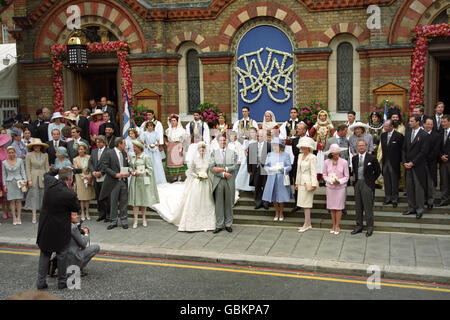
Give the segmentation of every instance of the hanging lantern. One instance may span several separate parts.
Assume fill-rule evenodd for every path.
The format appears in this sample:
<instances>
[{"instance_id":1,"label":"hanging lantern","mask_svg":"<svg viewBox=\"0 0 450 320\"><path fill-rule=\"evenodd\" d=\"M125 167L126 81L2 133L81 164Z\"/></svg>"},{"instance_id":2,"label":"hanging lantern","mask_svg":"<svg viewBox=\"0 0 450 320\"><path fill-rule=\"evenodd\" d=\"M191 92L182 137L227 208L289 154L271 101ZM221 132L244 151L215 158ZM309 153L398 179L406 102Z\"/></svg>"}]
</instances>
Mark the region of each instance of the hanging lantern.
<instances>
[{"instance_id":1,"label":"hanging lantern","mask_svg":"<svg viewBox=\"0 0 450 320\"><path fill-rule=\"evenodd\" d=\"M67 45L67 53L68 67L72 69L80 69L87 68L88 61L87 56L87 48L84 42L81 37L81 30L76 30L74 34L69 39Z\"/></svg>"}]
</instances>

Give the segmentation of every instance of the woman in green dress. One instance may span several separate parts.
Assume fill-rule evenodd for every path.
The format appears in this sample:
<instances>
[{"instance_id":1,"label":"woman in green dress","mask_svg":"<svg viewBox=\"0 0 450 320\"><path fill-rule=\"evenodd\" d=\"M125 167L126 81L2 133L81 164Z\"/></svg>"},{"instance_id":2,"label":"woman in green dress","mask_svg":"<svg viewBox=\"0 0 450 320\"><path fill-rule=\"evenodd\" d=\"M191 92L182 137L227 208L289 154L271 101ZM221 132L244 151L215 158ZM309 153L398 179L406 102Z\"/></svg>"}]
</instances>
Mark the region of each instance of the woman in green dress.
<instances>
[{"instance_id":1,"label":"woman in green dress","mask_svg":"<svg viewBox=\"0 0 450 320\"><path fill-rule=\"evenodd\" d=\"M160 202L152 165L151 158L144 153L144 143L140 140L137 139L132 141L135 154L131 155L130 160L131 178L129 190L128 204L133 206L134 220L133 229L137 228L139 209L142 211L143 226L147 228L146 215L145 217L146 207L150 207Z\"/></svg>"}]
</instances>

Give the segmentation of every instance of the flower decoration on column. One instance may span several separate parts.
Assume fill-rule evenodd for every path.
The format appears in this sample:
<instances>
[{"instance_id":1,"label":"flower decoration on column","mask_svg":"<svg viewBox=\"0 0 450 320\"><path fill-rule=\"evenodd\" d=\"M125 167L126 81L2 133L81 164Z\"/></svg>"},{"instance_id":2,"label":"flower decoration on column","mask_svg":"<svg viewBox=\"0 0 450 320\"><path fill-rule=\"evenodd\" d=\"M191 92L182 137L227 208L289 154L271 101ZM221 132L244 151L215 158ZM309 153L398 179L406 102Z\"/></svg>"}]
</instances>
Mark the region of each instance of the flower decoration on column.
<instances>
[{"instance_id":1,"label":"flower decoration on column","mask_svg":"<svg viewBox=\"0 0 450 320\"><path fill-rule=\"evenodd\" d=\"M129 47L126 41L121 40L119 41L114 41L98 43L88 43L86 44L88 52L116 52L118 57L120 67L122 76L122 91L123 101L125 101L125 90L127 90L130 105L132 105L132 87L131 68L126 58L129 52ZM64 110L63 72L63 60L67 53L67 46L64 44L56 44L51 46L51 61L53 69L54 107L55 111L63 112Z\"/></svg>"},{"instance_id":2,"label":"flower decoration on column","mask_svg":"<svg viewBox=\"0 0 450 320\"><path fill-rule=\"evenodd\" d=\"M431 38L445 36L450 36L450 24L440 24L438 25L434 25L418 26L413 28L415 48L412 59L411 69L410 90L410 98L409 102L410 112L412 112L412 108L417 104L423 103L424 73L426 62L426 56L428 45L428 40Z\"/></svg>"}]
</instances>

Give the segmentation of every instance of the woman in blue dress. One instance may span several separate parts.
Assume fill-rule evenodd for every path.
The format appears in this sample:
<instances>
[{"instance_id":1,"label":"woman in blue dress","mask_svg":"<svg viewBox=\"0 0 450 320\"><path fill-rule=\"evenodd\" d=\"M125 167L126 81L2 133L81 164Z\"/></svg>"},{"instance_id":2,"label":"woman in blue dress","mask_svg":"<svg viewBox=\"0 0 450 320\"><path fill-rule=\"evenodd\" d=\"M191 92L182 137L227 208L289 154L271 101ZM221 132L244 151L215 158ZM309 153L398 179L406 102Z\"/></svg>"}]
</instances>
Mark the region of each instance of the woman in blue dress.
<instances>
[{"instance_id":1,"label":"woman in blue dress","mask_svg":"<svg viewBox=\"0 0 450 320\"><path fill-rule=\"evenodd\" d=\"M73 165L69 159L69 156L66 148L61 146L56 149L56 157L54 167L54 169L60 169L67 166L73 167Z\"/></svg>"},{"instance_id":2,"label":"woman in blue dress","mask_svg":"<svg viewBox=\"0 0 450 320\"><path fill-rule=\"evenodd\" d=\"M153 166L153 171L157 185L160 184L167 183L164 168L162 163L161 154L159 150L159 134L155 130L155 125L152 121L148 121L145 125L145 131L142 136L143 141L145 145L145 154L149 155L151 159Z\"/></svg>"},{"instance_id":3,"label":"woman in blue dress","mask_svg":"<svg viewBox=\"0 0 450 320\"><path fill-rule=\"evenodd\" d=\"M284 203L289 202L292 196L291 185L285 186L284 181L284 176L287 175L292 168L290 158L288 153L284 152L284 146L279 138L275 137L271 143L271 151L267 156L265 167L268 174L262 199L264 201L273 202L275 208L276 214L273 221L283 221L284 219L283 213Z\"/></svg>"}]
</instances>

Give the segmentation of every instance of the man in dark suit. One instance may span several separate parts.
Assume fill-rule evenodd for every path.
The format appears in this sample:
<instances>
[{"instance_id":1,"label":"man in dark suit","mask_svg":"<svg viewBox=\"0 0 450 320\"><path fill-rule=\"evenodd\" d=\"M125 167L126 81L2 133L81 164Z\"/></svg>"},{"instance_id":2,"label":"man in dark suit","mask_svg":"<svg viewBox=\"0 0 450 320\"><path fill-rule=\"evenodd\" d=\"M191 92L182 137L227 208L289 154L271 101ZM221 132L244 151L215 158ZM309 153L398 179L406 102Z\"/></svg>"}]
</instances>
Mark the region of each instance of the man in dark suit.
<instances>
[{"instance_id":1,"label":"man in dark suit","mask_svg":"<svg viewBox=\"0 0 450 320\"><path fill-rule=\"evenodd\" d=\"M307 129L307 125L303 122L301 122L297 124L296 131L296 136L292 141L292 151L294 155L294 161L292 166L292 170L289 173L292 186L293 185L295 185L297 171L298 161L298 156L300 152L300 151L297 146L301 138L306 137ZM298 197L298 190L295 190L295 200L294 198L295 203L293 208L290 213L293 213L301 209L296 205Z\"/></svg>"},{"instance_id":2,"label":"man in dark suit","mask_svg":"<svg viewBox=\"0 0 450 320\"><path fill-rule=\"evenodd\" d=\"M425 200L424 193L426 185L426 155L428 151L428 145L429 137L420 126L420 115L412 115L409 119L410 132L406 132L403 146L402 159L405 170L408 201L408 211L404 212L403 215L415 214L417 219L420 219L423 213Z\"/></svg>"},{"instance_id":3,"label":"man in dark suit","mask_svg":"<svg viewBox=\"0 0 450 320\"><path fill-rule=\"evenodd\" d=\"M387 120L384 124L384 131L381 136L382 160L381 159L383 177L385 188L385 200L382 205L392 204L395 209L398 205L398 190L400 174L400 165L402 161L402 151L404 136L395 130L393 125L392 120Z\"/></svg>"},{"instance_id":4,"label":"man in dark suit","mask_svg":"<svg viewBox=\"0 0 450 320\"><path fill-rule=\"evenodd\" d=\"M56 252L58 267L58 289L62 289L67 288L66 281L67 276L66 271L67 267L66 262L66 256L71 237L71 212L78 212L81 208L77 195L70 187L73 181L73 173L72 168L63 168L59 170L59 179L54 178L49 172L44 175L44 193L42 207L39 222L37 238L37 243L40 249L39 267L37 285L38 290L48 288L46 279L49 268L50 259L52 252Z\"/></svg>"},{"instance_id":5,"label":"man in dark suit","mask_svg":"<svg viewBox=\"0 0 450 320\"><path fill-rule=\"evenodd\" d=\"M426 154L426 178L425 199L428 209L432 209L434 204L435 194L435 189L437 185L437 164L440 156L440 152L441 136L438 132L433 130L434 122L432 117L426 117L423 126L425 132L429 135L428 151Z\"/></svg>"},{"instance_id":6,"label":"man in dark suit","mask_svg":"<svg viewBox=\"0 0 450 320\"><path fill-rule=\"evenodd\" d=\"M250 177L249 185L255 187L255 209L258 209L264 206L266 210L269 208L269 203L263 202L262 198L267 177L267 173L264 168L265 163L267 155L271 150L270 144L265 141L265 130L259 130L257 134L257 142L250 143L248 148L247 167Z\"/></svg>"},{"instance_id":7,"label":"man in dark suit","mask_svg":"<svg viewBox=\"0 0 450 320\"><path fill-rule=\"evenodd\" d=\"M443 206L447 206L449 204L450 188L450 138L450 116L445 114L441 121L442 131L440 135L440 168L441 190L441 201L439 207Z\"/></svg>"},{"instance_id":8,"label":"man in dark suit","mask_svg":"<svg viewBox=\"0 0 450 320\"><path fill-rule=\"evenodd\" d=\"M106 126L108 123L113 125L114 131L114 136L119 137L120 135L119 129L116 123L111 120L111 116L109 112L107 111L103 113L103 119L104 123L99 127L99 135L105 135L105 132Z\"/></svg>"},{"instance_id":9,"label":"man in dark suit","mask_svg":"<svg viewBox=\"0 0 450 320\"><path fill-rule=\"evenodd\" d=\"M36 131L36 137L41 139L42 142L46 143L49 141L48 132L48 127L50 123L50 120L52 116L51 114L45 114L44 112L44 123L40 124Z\"/></svg>"},{"instance_id":10,"label":"man in dark suit","mask_svg":"<svg viewBox=\"0 0 450 320\"><path fill-rule=\"evenodd\" d=\"M103 155L105 154L106 146L105 147L106 140L104 136L97 136L95 139L97 148L94 149L89 160L89 168L93 175L94 176L93 183L94 188L97 201L97 206L99 214L97 221L105 220L105 222L110 222L110 211L108 198L104 199L100 201L99 198L105 177L105 174L102 174L101 169L101 164Z\"/></svg>"},{"instance_id":11,"label":"man in dark suit","mask_svg":"<svg viewBox=\"0 0 450 320\"><path fill-rule=\"evenodd\" d=\"M113 106L112 108L112 102L108 100L107 99L106 97L102 97L100 101L100 107L103 112L109 112L110 116L112 122L117 123L116 116L116 110Z\"/></svg>"},{"instance_id":12,"label":"man in dark suit","mask_svg":"<svg viewBox=\"0 0 450 320\"><path fill-rule=\"evenodd\" d=\"M58 129L54 129L51 134L53 139L47 142L49 146L47 150L48 155L49 165L53 165L55 164L56 156L56 150L57 148L62 146L67 148L67 143L61 140L60 139L60 132Z\"/></svg>"},{"instance_id":13,"label":"man in dark suit","mask_svg":"<svg viewBox=\"0 0 450 320\"><path fill-rule=\"evenodd\" d=\"M81 142L85 143L89 147L89 145L88 141L82 138L80 134L81 134L81 128L79 127L72 127L71 130L71 135L73 140L70 140L67 144L67 149L70 161L73 163L73 159L78 156L78 144ZM88 152L89 152L89 148L88 148Z\"/></svg>"},{"instance_id":14,"label":"man in dark suit","mask_svg":"<svg viewBox=\"0 0 450 320\"><path fill-rule=\"evenodd\" d=\"M44 114L41 108L36 111L36 115L37 119L32 122L31 126L32 130L31 130L33 138L34 137L38 137L38 131L37 131L40 125L44 123Z\"/></svg>"},{"instance_id":15,"label":"man in dark suit","mask_svg":"<svg viewBox=\"0 0 450 320\"><path fill-rule=\"evenodd\" d=\"M439 133L442 133L442 129L441 122L442 118L444 115L445 106L443 102L437 102L437 103L434 109L435 113L435 114L432 119L433 119L433 131L435 131Z\"/></svg>"},{"instance_id":16,"label":"man in dark suit","mask_svg":"<svg viewBox=\"0 0 450 320\"><path fill-rule=\"evenodd\" d=\"M114 141L115 147L112 149L107 149L101 160L101 173L106 174L100 195L99 200L103 200L109 197L110 199L110 214L111 224L106 228L110 230L118 226L118 208L120 211L120 218L123 229L128 229L127 209L128 201L128 188L127 179L130 175L130 173L121 173L122 169L128 167L127 153L124 150L126 145L125 140L121 137L117 137Z\"/></svg>"},{"instance_id":17,"label":"man in dark suit","mask_svg":"<svg viewBox=\"0 0 450 320\"><path fill-rule=\"evenodd\" d=\"M355 184L354 188L355 192L356 220L356 228L350 233L353 235L362 232L363 226L363 211L365 212L367 232L365 237L369 237L373 234L374 222L373 210L374 200L375 182L381 172L380 166L375 155L367 153L367 143L362 139L357 142L358 154L352 158L352 162Z\"/></svg>"},{"instance_id":18,"label":"man in dark suit","mask_svg":"<svg viewBox=\"0 0 450 320\"><path fill-rule=\"evenodd\" d=\"M71 111L73 115L76 120L74 120L74 124L81 129L80 135L85 141L89 141L90 139L89 126L89 122L87 118L82 115L78 106L74 104L71 108Z\"/></svg>"},{"instance_id":19,"label":"man in dark suit","mask_svg":"<svg viewBox=\"0 0 450 320\"><path fill-rule=\"evenodd\" d=\"M330 146L333 144L338 144L340 148L345 148L348 150L342 151L340 153L340 157L348 161L349 159L349 151L348 153L349 143L347 138L348 129L347 125L343 124L342 124L337 127L337 135L331 137L326 141L325 152L329 150Z\"/></svg>"}]
</instances>

